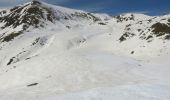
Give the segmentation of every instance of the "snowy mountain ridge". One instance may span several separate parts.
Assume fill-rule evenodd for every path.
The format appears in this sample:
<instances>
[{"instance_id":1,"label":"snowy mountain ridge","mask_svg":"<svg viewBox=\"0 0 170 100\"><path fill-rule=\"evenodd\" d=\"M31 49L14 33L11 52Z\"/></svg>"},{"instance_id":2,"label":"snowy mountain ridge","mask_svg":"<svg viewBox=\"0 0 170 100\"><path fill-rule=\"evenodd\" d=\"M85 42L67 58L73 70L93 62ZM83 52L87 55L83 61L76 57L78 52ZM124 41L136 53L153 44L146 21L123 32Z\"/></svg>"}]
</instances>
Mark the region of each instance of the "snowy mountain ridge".
<instances>
[{"instance_id":1,"label":"snowy mountain ridge","mask_svg":"<svg viewBox=\"0 0 170 100\"><path fill-rule=\"evenodd\" d=\"M96 14L83 11L66 8L49 4L35 0L6 10L0 10L0 90L0 100L114 100L112 99L123 100L129 98L129 100L134 100L138 99L143 100L166 100L170 99L169 91L170 92L169 62L170 56L170 15L158 16L149 16L142 14L124 14L117 16L112 16L105 14Z\"/></svg>"}]
</instances>

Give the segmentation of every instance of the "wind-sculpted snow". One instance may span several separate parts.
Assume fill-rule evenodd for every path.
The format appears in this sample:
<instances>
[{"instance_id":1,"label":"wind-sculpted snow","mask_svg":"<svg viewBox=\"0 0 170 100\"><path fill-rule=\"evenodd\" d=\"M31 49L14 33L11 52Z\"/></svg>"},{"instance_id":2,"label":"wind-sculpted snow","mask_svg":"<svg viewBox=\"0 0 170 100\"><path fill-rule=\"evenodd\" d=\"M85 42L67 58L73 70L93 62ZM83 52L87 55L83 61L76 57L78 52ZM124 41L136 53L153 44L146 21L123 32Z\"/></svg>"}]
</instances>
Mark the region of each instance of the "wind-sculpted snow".
<instances>
[{"instance_id":1,"label":"wind-sculpted snow","mask_svg":"<svg viewBox=\"0 0 170 100\"><path fill-rule=\"evenodd\" d=\"M169 29L169 15L161 16L149 16L141 14L125 14L113 17L106 14L96 14L52 5L35 0L31 2L17 6L11 9L6 9L0 10L0 61L0 100L126 100L170 100L170 74L169 76L170 68L170 52Z\"/></svg>"}]
</instances>

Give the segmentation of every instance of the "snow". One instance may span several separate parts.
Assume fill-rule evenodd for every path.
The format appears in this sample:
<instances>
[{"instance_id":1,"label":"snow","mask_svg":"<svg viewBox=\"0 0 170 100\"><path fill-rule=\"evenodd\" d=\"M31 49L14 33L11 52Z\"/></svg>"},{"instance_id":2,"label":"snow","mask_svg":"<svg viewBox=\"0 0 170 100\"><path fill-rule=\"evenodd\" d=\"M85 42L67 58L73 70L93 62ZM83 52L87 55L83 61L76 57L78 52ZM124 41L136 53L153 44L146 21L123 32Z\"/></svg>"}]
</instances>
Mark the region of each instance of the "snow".
<instances>
[{"instance_id":1,"label":"snow","mask_svg":"<svg viewBox=\"0 0 170 100\"><path fill-rule=\"evenodd\" d=\"M118 40L123 33L126 25L130 23L134 24L133 28L134 33L139 34L134 30L139 27L143 29L146 28L142 25L136 26L135 25L139 20L145 21L151 18L150 16L146 16L142 14L138 14L134 15L137 20L118 23L117 24L116 19L104 14L94 14L102 19L102 22L106 22L106 25L100 25L96 22L84 20L68 20L70 21L60 20L54 24L49 22L45 28L34 29L30 26L30 30L8 42L2 43L0 45L0 100L138 100L170 100L170 74L169 76L170 69L169 54L170 46L170 42L155 38L154 41L149 43L145 40L140 40L138 36L121 43ZM59 11L63 14L68 15L75 12L85 12L81 11L50 5L45 3L43 4L47 6ZM5 31L9 32L21 30L22 26L20 26L15 29L7 28L4 30L0 31L0 35ZM70 25L72 29L67 29L64 25ZM13 58L12 64L7 65L11 58ZM158 21L162 18L158 18L153 21ZM28 85L38 83L37 85L31 86ZM134 54L130 53L134 50Z\"/></svg>"}]
</instances>

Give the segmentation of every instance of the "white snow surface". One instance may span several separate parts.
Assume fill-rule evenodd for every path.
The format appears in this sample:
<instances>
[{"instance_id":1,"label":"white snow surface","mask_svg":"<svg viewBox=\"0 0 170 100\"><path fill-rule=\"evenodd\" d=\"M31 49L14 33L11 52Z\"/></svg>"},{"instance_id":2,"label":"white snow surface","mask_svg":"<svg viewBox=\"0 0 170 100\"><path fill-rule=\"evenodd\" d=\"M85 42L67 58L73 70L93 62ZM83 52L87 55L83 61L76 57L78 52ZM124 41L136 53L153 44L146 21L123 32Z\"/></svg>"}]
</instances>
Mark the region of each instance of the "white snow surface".
<instances>
[{"instance_id":1,"label":"white snow surface","mask_svg":"<svg viewBox=\"0 0 170 100\"><path fill-rule=\"evenodd\" d=\"M57 22L54 24L49 23L45 28L34 29L19 36L8 42L4 42L0 44L0 100L170 100L170 47L170 41L163 41L159 39L155 39L153 42L149 43L136 37L122 43L118 41L119 37L123 34L123 30L128 23L134 23L130 22L117 23L113 17L101 14L96 14L96 16L101 17L102 21L107 23L107 25L100 25L96 22L74 21ZM66 13L83 12L81 11L59 7L55 7L49 4L44 3L44 5L51 7ZM136 14L137 21L150 19L152 17L140 14ZM63 26L68 24L73 27L69 30ZM10 31L10 28L0 31L0 35L5 31ZM36 85L28 86L35 83L37 83ZM12 57L12 62L8 65L11 59ZM108 20L104 20L107 16ZM130 53L134 50L134 54ZM14 30L21 30L19 28ZM169 16L163 16L166 18ZM154 20L160 19L158 18Z\"/></svg>"}]
</instances>

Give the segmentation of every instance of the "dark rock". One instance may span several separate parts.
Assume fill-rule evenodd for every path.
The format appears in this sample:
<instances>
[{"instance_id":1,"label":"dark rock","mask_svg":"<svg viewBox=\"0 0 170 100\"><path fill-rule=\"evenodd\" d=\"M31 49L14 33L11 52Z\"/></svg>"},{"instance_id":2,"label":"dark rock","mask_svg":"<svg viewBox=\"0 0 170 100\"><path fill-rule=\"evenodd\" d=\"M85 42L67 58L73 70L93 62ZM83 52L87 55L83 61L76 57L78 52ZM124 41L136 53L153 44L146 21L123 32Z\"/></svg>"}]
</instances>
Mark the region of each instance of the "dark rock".
<instances>
[{"instance_id":1,"label":"dark rock","mask_svg":"<svg viewBox=\"0 0 170 100\"><path fill-rule=\"evenodd\" d=\"M38 83L34 83L27 85L27 87L34 86L38 85Z\"/></svg>"}]
</instances>

